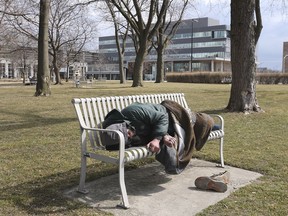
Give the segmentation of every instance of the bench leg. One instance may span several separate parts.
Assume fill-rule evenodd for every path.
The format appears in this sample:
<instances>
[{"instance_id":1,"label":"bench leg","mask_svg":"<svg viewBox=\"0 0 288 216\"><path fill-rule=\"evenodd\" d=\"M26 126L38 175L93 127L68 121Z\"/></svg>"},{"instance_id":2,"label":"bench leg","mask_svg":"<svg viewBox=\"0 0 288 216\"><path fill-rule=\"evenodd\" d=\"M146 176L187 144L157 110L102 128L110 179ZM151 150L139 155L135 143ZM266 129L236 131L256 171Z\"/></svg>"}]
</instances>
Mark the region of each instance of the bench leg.
<instances>
[{"instance_id":1,"label":"bench leg","mask_svg":"<svg viewBox=\"0 0 288 216\"><path fill-rule=\"evenodd\" d=\"M87 194L89 191L85 189L86 172L87 166L87 160L86 156L82 155L81 158L81 165L80 176L80 180L79 184L78 189L77 191L84 194Z\"/></svg>"},{"instance_id":2,"label":"bench leg","mask_svg":"<svg viewBox=\"0 0 288 216\"><path fill-rule=\"evenodd\" d=\"M78 190L78 192L85 194L89 192L85 188L86 173L87 167L87 158L85 154L87 149L86 148L86 133L83 129L82 131L81 140L81 165L80 176L80 180Z\"/></svg>"},{"instance_id":3,"label":"bench leg","mask_svg":"<svg viewBox=\"0 0 288 216\"><path fill-rule=\"evenodd\" d=\"M117 206L124 208L125 209L131 208L130 207L128 199L126 187L125 183L124 166L124 160L121 162L120 160L119 167L119 181L122 197L122 203Z\"/></svg>"},{"instance_id":4,"label":"bench leg","mask_svg":"<svg viewBox=\"0 0 288 216\"><path fill-rule=\"evenodd\" d=\"M219 146L219 150L220 158L220 162L219 166L223 168L225 167L224 162L224 157L223 150L224 146L223 148L224 142L224 137L222 137L221 139L220 137Z\"/></svg>"}]
</instances>

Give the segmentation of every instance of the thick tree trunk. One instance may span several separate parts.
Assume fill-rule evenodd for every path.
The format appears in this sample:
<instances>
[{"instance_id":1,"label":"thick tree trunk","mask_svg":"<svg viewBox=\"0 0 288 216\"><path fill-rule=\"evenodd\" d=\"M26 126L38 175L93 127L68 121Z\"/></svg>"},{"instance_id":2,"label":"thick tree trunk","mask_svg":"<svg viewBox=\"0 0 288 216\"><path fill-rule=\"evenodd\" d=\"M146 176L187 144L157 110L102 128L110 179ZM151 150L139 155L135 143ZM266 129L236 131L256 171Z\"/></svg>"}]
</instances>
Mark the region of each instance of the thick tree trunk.
<instances>
[{"instance_id":1,"label":"thick tree trunk","mask_svg":"<svg viewBox=\"0 0 288 216\"><path fill-rule=\"evenodd\" d=\"M52 60L53 68L52 73L54 73L55 77L55 85L58 84L62 84L60 76L60 71L57 60L58 58L58 56L56 55L54 56L53 57L53 62Z\"/></svg>"},{"instance_id":2,"label":"thick tree trunk","mask_svg":"<svg viewBox=\"0 0 288 216\"><path fill-rule=\"evenodd\" d=\"M56 81L55 84L62 84L62 81L61 80L59 67L57 66L58 67L54 67L54 72Z\"/></svg>"},{"instance_id":3,"label":"thick tree trunk","mask_svg":"<svg viewBox=\"0 0 288 216\"><path fill-rule=\"evenodd\" d=\"M143 67L145 58L147 55L147 39L145 40L142 38L140 42L140 45L136 56L134 68L133 73L133 82L132 87L142 87L143 85Z\"/></svg>"},{"instance_id":4,"label":"thick tree trunk","mask_svg":"<svg viewBox=\"0 0 288 216\"><path fill-rule=\"evenodd\" d=\"M125 39L123 40L122 41L122 46L121 48L121 44L119 40L119 34L118 36L119 32L120 34L119 25L116 20L115 15L112 9L111 10L111 5L107 3L109 7L111 13L113 17L114 22L114 26L115 32L116 42L118 53L119 68L120 80L120 84L125 84L126 82L126 69L124 69L124 65L123 60L124 62L124 57L126 41ZM128 28L129 30L128 26L125 34L124 37L125 38L126 38L128 33Z\"/></svg>"},{"instance_id":5,"label":"thick tree trunk","mask_svg":"<svg viewBox=\"0 0 288 216\"><path fill-rule=\"evenodd\" d=\"M124 62L123 64L124 57L124 53L120 46L119 38L118 37L117 32L119 32L115 30L116 40L118 53L119 67L120 80L120 84L125 84L126 82L126 69L124 69ZM125 41L122 42L125 43Z\"/></svg>"},{"instance_id":6,"label":"thick tree trunk","mask_svg":"<svg viewBox=\"0 0 288 216\"><path fill-rule=\"evenodd\" d=\"M157 50L157 66L156 79L156 83L160 83L164 81L164 58L163 60L165 47L164 40L164 25L160 27L158 31L159 31L157 43L157 47L156 52Z\"/></svg>"},{"instance_id":7,"label":"thick tree trunk","mask_svg":"<svg viewBox=\"0 0 288 216\"><path fill-rule=\"evenodd\" d=\"M40 16L39 29L38 50L38 63L37 82L35 96L48 96L51 94L50 83L49 63L48 42L48 24L49 10L50 0L40 0Z\"/></svg>"},{"instance_id":8,"label":"thick tree trunk","mask_svg":"<svg viewBox=\"0 0 288 216\"><path fill-rule=\"evenodd\" d=\"M124 69L123 59L123 55L121 59L119 57L120 62L119 60L119 68L120 78L120 82L121 84L125 84L126 82L126 69Z\"/></svg>"},{"instance_id":9,"label":"thick tree trunk","mask_svg":"<svg viewBox=\"0 0 288 216\"><path fill-rule=\"evenodd\" d=\"M260 111L261 109L258 105L256 95L256 69L255 50L257 37L255 25L255 0L231 0L231 54L232 76L232 82L229 102L227 108L230 111L238 111L248 113L252 111Z\"/></svg>"},{"instance_id":10,"label":"thick tree trunk","mask_svg":"<svg viewBox=\"0 0 288 216\"><path fill-rule=\"evenodd\" d=\"M157 55L157 64L156 81L154 82L159 83L160 83L164 81L164 63L163 58L164 48L162 45L160 48L158 44Z\"/></svg>"},{"instance_id":11,"label":"thick tree trunk","mask_svg":"<svg viewBox=\"0 0 288 216\"><path fill-rule=\"evenodd\" d=\"M135 63L133 73L133 82L132 87L142 87L143 85L143 68L144 58L144 54L139 54L136 56Z\"/></svg>"}]
</instances>

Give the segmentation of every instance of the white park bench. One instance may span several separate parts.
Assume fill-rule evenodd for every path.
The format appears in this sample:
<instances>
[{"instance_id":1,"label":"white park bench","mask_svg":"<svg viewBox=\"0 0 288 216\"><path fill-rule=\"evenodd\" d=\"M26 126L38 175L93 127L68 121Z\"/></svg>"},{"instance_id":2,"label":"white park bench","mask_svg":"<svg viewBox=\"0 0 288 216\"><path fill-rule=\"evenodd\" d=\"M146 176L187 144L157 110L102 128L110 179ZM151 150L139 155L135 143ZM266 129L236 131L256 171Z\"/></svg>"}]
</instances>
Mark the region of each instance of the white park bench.
<instances>
[{"instance_id":1,"label":"white park bench","mask_svg":"<svg viewBox=\"0 0 288 216\"><path fill-rule=\"evenodd\" d=\"M122 198L122 203L118 205L124 208L129 208L129 203L126 188L124 174L124 167L125 163L135 160L148 157L154 155L145 147L137 147L125 149L124 137L121 131L102 129L98 127L105 117L108 112L115 108L121 110L133 102L152 103L160 103L164 100L172 100L177 102L185 108L189 108L183 93L167 93L165 94L135 95L127 96L96 97L90 98L76 98L72 99L72 103L74 106L80 125L81 136L80 140L81 144L81 171L78 192L85 193L89 193L85 188L86 171L87 163L87 158L90 158L118 165L119 173L119 181ZM99 137L99 133L105 131L112 131L118 134L120 146L117 154L113 153L107 154L107 150L105 150L105 146L101 144ZM212 131L209 136L208 141L211 140L219 139L220 167L224 167L223 147L224 141L224 119L219 115L212 115L216 123L220 126L219 130Z\"/></svg>"}]
</instances>

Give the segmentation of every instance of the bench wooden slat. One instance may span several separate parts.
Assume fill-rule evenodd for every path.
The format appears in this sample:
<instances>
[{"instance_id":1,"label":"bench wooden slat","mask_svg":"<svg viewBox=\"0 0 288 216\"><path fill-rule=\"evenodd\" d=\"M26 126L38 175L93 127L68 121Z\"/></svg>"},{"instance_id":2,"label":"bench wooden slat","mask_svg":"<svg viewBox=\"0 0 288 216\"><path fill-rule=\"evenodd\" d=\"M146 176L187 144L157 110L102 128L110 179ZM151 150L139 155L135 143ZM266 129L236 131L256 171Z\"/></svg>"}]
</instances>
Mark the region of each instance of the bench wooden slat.
<instances>
[{"instance_id":1,"label":"bench wooden slat","mask_svg":"<svg viewBox=\"0 0 288 216\"><path fill-rule=\"evenodd\" d=\"M98 108L96 102L97 102L96 98L92 98L92 104L94 112L95 118L95 128L100 122L99 113Z\"/></svg>"},{"instance_id":2,"label":"bench wooden slat","mask_svg":"<svg viewBox=\"0 0 288 216\"><path fill-rule=\"evenodd\" d=\"M208 141L211 140L218 139L224 137L224 131L220 130L216 130L218 131L213 131L209 134Z\"/></svg>"},{"instance_id":3,"label":"bench wooden slat","mask_svg":"<svg viewBox=\"0 0 288 216\"><path fill-rule=\"evenodd\" d=\"M96 98L97 103L98 107L98 109L100 121L99 123L102 123L100 122L104 121L105 114L103 114L102 104L103 98Z\"/></svg>"}]
</instances>

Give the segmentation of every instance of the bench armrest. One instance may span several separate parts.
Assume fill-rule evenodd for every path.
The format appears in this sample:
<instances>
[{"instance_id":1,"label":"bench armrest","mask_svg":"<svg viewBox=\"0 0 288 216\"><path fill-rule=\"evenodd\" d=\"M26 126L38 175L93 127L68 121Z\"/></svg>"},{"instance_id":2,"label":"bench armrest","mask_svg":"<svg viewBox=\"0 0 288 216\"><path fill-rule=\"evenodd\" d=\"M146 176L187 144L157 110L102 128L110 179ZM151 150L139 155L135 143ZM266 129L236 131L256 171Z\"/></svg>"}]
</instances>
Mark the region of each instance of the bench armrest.
<instances>
[{"instance_id":1,"label":"bench armrest","mask_svg":"<svg viewBox=\"0 0 288 216\"><path fill-rule=\"evenodd\" d=\"M218 121L220 124L221 130L225 131L224 130L224 118L221 116L217 114L208 114L212 117L218 119Z\"/></svg>"},{"instance_id":2,"label":"bench armrest","mask_svg":"<svg viewBox=\"0 0 288 216\"><path fill-rule=\"evenodd\" d=\"M82 130L89 131L96 131L104 133L106 132L110 132L117 133L119 137L119 141L120 145L119 146L119 151L122 152L118 154L121 154L122 154L123 151L123 157L124 157L125 145L125 139L123 133L121 131L108 129L97 128L87 127L82 127ZM121 157L120 155L118 156Z\"/></svg>"}]
</instances>

